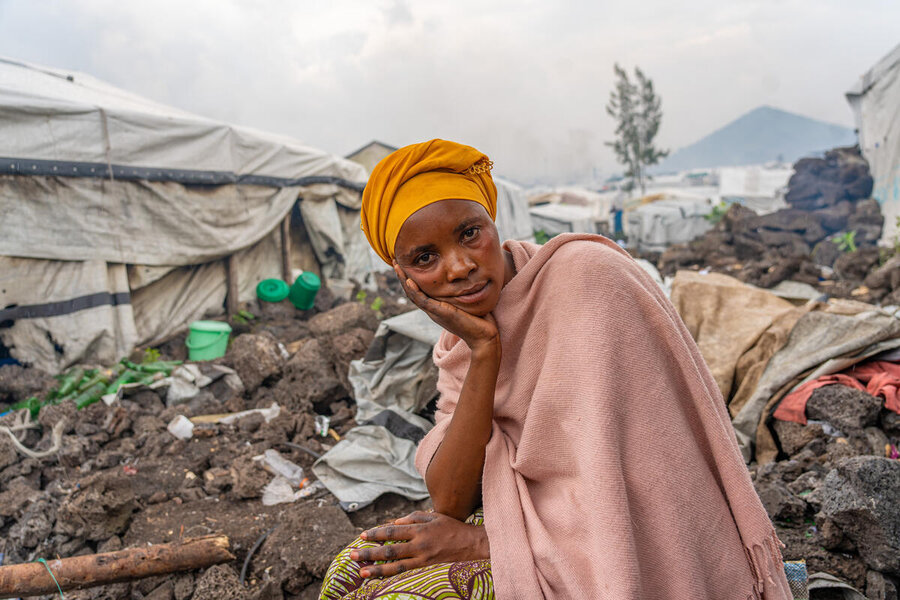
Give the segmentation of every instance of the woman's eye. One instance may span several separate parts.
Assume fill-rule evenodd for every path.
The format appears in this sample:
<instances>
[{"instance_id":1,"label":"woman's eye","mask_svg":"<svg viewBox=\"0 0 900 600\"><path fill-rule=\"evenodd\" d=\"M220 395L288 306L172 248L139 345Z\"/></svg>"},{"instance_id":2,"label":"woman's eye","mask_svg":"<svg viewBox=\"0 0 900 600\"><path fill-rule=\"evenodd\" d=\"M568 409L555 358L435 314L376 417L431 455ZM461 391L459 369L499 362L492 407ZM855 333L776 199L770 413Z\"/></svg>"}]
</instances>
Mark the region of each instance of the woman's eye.
<instances>
[{"instance_id":1,"label":"woman's eye","mask_svg":"<svg viewBox=\"0 0 900 600\"><path fill-rule=\"evenodd\" d=\"M470 227L463 232L463 238L466 239L470 239L474 238L477 234L479 228L477 227Z\"/></svg>"},{"instance_id":2,"label":"woman's eye","mask_svg":"<svg viewBox=\"0 0 900 600\"><path fill-rule=\"evenodd\" d=\"M420 255L415 259L414 263L418 266L422 266L428 264L431 260L433 255L430 253L425 253Z\"/></svg>"}]
</instances>

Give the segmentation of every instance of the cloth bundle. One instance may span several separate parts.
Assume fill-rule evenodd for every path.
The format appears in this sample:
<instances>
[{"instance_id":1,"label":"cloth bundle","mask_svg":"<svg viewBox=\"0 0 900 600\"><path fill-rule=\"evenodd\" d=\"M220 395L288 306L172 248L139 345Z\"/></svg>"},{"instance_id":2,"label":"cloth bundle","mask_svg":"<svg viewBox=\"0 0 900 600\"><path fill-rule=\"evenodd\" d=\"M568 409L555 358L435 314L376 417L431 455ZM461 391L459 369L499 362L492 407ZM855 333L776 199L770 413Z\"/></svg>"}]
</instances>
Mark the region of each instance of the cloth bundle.
<instances>
[{"instance_id":1,"label":"cloth bundle","mask_svg":"<svg viewBox=\"0 0 900 600\"><path fill-rule=\"evenodd\" d=\"M691 336L661 290L626 253L603 237L584 234L562 234L542 246L508 240L504 247L512 253L517 273L503 291L494 313L502 340L502 360L496 388L492 436L486 448L482 496L497 598L736 599L791 598L775 532L754 490L739 450L722 397ZM435 427L420 443L415 464L423 476L449 425L469 365L470 351L463 341L445 331L434 351L441 393Z\"/></svg>"},{"instance_id":2,"label":"cloth bundle","mask_svg":"<svg viewBox=\"0 0 900 600\"><path fill-rule=\"evenodd\" d=\"M855 365L843 372L824 376L802 384L782 400L772 415L779 420L790 421L806 425L807 421L805 410L808 401L815 390L825 386L838 384L850 387L884 399L886 408L900 414L900 364L894 362L873 360Z\"/></svg>"}]
</instances>

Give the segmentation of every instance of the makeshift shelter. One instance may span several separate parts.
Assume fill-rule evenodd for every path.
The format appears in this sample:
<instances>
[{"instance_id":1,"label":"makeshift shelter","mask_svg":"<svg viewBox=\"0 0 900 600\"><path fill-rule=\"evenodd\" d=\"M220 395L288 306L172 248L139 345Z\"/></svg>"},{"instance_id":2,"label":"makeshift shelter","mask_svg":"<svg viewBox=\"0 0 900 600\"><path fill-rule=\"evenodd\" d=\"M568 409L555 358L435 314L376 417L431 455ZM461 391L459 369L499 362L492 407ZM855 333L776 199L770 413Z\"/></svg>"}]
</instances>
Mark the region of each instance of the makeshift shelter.
<instances>
[{"instance_id":1,"label":"makeshift shelter","mask_svg":"<svg viewBox=\"0 0 900 600\"><path fill-rule=\"evenodd\" d=\"M712 211L713 202L711 198L701 195L693 195L681 190L668 190L658 192L644 198L633 208L626 207L624 225L628 245L643 251L660 252L673 244L687 243L711 229L712 224L704 217Z\"/></svg>"},{"instance_id":2,"label":"makeshift shelter","mask_svg":"<svg viewBox=\"0 0 900 600\"><path fill-rule=\"evenodd\" d=\"M758 214L766 214L788 207L784 199L784 194L793 171L792 166L782 167L755 166L723 167L719 169L719 187L718 194L722 200L732 203L739 203L749 208Z\"/></svg>"},{"instance_id":3,"label":"makeshift shelter","mask_svg":"<svg viewBox=\"0 0 900 600\"><path fill-rule=\"evenodd\" d=\"M360 231L358 212L366 175L363 167L285 137L221 123L153 102L88 76L0 58L0 339L13 358L52 371L80 362L112 363L138 345L159 343L198 318L222 314L227 299L231 308L254 297L257 282L267 277L289 277L296 266L336 280L362 276L370 269L365 241Z\"/></svg>"},{"instance_id":4,"label":"makeshift shelter","mask_svg":"<svg viewBox=\"0 0 900 600\"><path fill-rule=\"evenodd\" d=\"M498 194L496 223L501 240L513 239L523 241L534 241L534 230L529 212L528 200L523 189L519 186L505 179L495 176L494 180Z\"/></svg>"},{"instance_id":5,"label":"makeshift shelter","mask_svg":"<svg viewBox=\"0 0 900 600\"><path fill-rule=\"evenodd\" d=\"M371 173L375 166L385 157L398 149L394 147L377 140L373 140L362 147L347 155L346 158L365 167L367 172Z\"/></svg>"},{"instance_id":6,"label":"makeshift shelter","mask_svg":"<svg viewBox=\"0 0 900 600\"><path fill-rule=\"evenodd\" d=\"M881 241L891 244L898 233L897 220L900 215L900 44L861 77L859 82L845 94L854 112L861 152L868 162L874 185L872 195L879 203L885 219Z\"/></svg>"}]
</instances>

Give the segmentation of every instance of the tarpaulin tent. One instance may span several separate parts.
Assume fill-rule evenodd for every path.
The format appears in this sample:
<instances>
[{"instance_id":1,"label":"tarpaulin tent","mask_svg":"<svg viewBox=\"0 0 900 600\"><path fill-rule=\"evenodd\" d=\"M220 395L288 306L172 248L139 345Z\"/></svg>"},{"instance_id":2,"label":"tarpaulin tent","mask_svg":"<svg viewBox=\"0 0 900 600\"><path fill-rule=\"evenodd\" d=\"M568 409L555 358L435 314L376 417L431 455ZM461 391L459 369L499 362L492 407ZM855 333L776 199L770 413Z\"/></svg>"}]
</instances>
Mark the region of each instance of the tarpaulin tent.
<instances>
[{"instance_id":1,"label":"tarpaulin tent","mask_svg":"<svg viewBox=\"0 0 900 600\"><path fill-rule=\"evenodd\" d=\"M846 95L855 115L861 151L868 163L874 182L872 195L878 202L885 217L882 240L890 245L898 233L897 220L900 215L900 44L861 77L859 81Z\"/></svg>"},{"instance_id":2,"label":"tarpaulin tent","mask_svg":"<svg viewBox=\"0 0 900 600\"><path fill-rule=\"evenodd\" d=\"M0 339L14 358L52 371L79 362L112 362L138 344L156 344L197 318L222 313L228 281L237 289L231 301L251 299L260 278L288 276L291 265L316 270L328 278L361 277L369 268L365 242L358 226L358 211L366 174L361 166L282 136L221 123L151 101L88 76L0 58Z\"/></svg>"},{"instance_id":3,"label":"tarpaulin tent","mask_svg":"<svg viewBox=\"0 0 900 600\"><path fill-rule=\"evenodd\" d=\"M683 190L676 189L658 192L644 198L641 204L631 209L626 208L624 224L629 246L638 248L642 251L661 252L673 244L687 243L708 231L713 225L704 217L712 211L713 201L709 196L691 194Z\"/></svg>"}]
</instances>

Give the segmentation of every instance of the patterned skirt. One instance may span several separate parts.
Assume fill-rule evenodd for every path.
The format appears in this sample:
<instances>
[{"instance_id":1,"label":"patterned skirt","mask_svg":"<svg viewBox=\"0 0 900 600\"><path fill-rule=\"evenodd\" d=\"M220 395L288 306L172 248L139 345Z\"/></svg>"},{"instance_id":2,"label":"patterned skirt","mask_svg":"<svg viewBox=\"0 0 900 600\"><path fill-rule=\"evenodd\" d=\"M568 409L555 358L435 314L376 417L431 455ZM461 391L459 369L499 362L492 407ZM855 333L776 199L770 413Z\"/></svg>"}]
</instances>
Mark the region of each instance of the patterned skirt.
<instances>
[{"instance_id":1,"label":"patterned skirt","mask_svg":"<svg viewBox=\"0 0 900 600\"><path fill-rule=\"evenodd\" d=\"M319 600L486 600L494 598L493 587L489 560L481 560L438 564L414 569L394 576L381 579L360 577L359 569L370 563L354 561L349 557L352 550L381 545L380 542L365 541L357 538L334 559L326 574ZM483 526L483 512L480 508L465 522Z\"/></svg>"}]
</instances>

